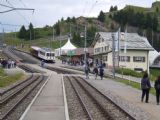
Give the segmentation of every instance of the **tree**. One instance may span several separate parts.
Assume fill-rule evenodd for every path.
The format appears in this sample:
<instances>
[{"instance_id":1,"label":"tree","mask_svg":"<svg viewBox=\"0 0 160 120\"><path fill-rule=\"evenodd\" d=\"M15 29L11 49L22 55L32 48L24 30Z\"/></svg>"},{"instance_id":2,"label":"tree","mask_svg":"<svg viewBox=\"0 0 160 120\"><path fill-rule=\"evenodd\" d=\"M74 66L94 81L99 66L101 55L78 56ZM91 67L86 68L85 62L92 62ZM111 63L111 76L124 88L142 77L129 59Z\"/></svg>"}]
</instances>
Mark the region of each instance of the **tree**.
<instances>
[{"instance_id":1,"label":"tree","mask_svg":"<svg viewBox=\"0 0 160 120\"><path fill-rule=\"evenodd\" d=\"M34 31L33 24L31 22L29 25L29 29L27 31L27 37L26 38L30 40L30 39L33 40L34 38Z\"/></svg>"},{"instance_id":2,"label":"tree","mask_svg":"<svg viewBox=\"0 0 160 120\"><path fill-rule=\"evenodd\" d=\"M70 22L71 21L70 17L67 17L67 22Z\"/></svg>"},{"instance_id":3,"label":"tree","mask_svg":"<svg viewBox=\"0 0 160 120\"><path fill-rule=\"evenodd\" d=\"M98 20L102 22L106 21L105 20L105 13L104 15L103 11L101 11L98 17Z\"/></svg>"},{"instance_id":4,"label":"tree","mask_svg":"<svg viewBox=\"0 0 160 120\"><path fill-rule=\"evenodd\" d=\"M112 12L114 10L113 6L111 6L109 12Z\"/></svg>"},{"instance_id":5,"label":"tree","mask_svg":"<svg viewBox=\"0 0 160 120\"><path fill-rule=\"evenodd\" d=\"M60 25L59 20L55 25L55 27L54 25L56 35L60 35Z\"/></svg>"},{"instance_id":6,"label":"tree","mask_svg":"<svg viewBox=\"0 0 160 120\"><path fill-rule=\"evenodd\" d=\"M159 12L159 8L157 6L156 8L156 12L158 13Z\"/></svg>"},{"instance_id":7,"label":"tree","mask_svg":"<svg viewBox=\"0 0 160 120\"><path fill-rule=\"evenodd\" d=\"M113 11L117 11L118 9L118 7L116 6L114 6Z\"/></svg>"},{"instance_id":8,"label":"tree","mask_svg":"<svg viewBox=\"0 0 160 120\"><path fill-rule=\"evenodd\" d=\"M152 19L152 29L155 31L157 31L158 25L158 16L156 15L154 15Z\"/></svg>"},{"instance_id":9,"label":"tree","mask_svg":"<svg viewBox=\"0 0 160 120\"><path fill-rule=\"evenodd\" d=\"M24 25L23 25L20 30L18 36L19 38L24 39L26 38L26 33L27 33Z\"/></svg>"},{"instance_id":10,"label":"tree","mask_svg":"<svg viewBox=\"0 0 160 120\"><path fill-rule=\"evenodd\" d=\"M62 16L61 21L62 23L64 20Z\"/></svg>"},{"instance_id":11,"label":"tree","mask_svg":"<svg viewBox=\"0 0 160 120\"><path fill-rule=\"evenodd\" d=\"M72 22L75 23L76 23L76 19L73 15Z\"/></svg>"}]
</instances>

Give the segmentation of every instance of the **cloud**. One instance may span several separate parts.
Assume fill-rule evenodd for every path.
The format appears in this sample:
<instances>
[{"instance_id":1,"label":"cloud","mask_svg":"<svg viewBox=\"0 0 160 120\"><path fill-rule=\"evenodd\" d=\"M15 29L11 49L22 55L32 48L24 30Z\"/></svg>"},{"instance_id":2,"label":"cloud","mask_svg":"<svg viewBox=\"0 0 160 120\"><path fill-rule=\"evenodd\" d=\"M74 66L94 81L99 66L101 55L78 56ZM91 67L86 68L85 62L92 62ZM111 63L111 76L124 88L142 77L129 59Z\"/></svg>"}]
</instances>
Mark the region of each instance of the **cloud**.
<instances>
[{"instance_id":1,"label":"cloud","mask_svg":"<svg viewBox=\"0 0 160 120\"><path fill-rule=\"evenodd\" d=\"M136 5L140 6L149 7L150 7L153 0L145 0L141 1L137 0L92 0L7 0L15 7L23 7L34 8L35 10L34 14L33 15L32 11L16 11L4 14L0 14L0 22L4 23L15 24L23 24L27 26L28 26L29 22L31 22L37 27L45 26L46 24L51 25L52 25L56 22L63 17L65 19L68 17L88 16L92 17L93 15L94 17L98 16L99 12L102 10L105 12L109 11L111 5L115 6L116 4L120 10L122 8L127 4ZM2 0L0 3L3 4L9 5L10 4L6 3L6 0ZM2 7L0 7L0 10L2 10ZM0 26L0 29L2 29L2 26Z\"/></svg>"}]
</instances>

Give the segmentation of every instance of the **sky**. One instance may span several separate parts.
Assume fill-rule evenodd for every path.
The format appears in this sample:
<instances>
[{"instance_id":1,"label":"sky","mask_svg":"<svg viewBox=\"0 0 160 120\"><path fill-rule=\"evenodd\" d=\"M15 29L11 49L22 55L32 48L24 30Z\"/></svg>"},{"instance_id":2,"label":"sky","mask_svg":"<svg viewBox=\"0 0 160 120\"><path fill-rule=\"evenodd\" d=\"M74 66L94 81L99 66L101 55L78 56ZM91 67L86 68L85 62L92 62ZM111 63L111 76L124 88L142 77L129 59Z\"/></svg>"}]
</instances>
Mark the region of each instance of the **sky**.
<instances>
[{"instance_id":1,"label":"sky","mask_svg":"<svg viewBox=\"0 0 160 120\"><path fill-rule=\"evenodd\" d=\"M157 0L0 0L0 4L6 5L11 7L20 8L30 8L34 9L34 11L30 10L23 10L19 11L17 10L5 13L0 13L0 32L2 32L4 28L5 33L6 32L10 32L19 30L20 26L23 25L28 26L30 22L33 23L34 27L43 27L47 25L53 26L51 25L53 25L59 20L63 17L65 19L68 17L73 17L73 16L77 17L81 16L90 17L97 17L99 14L101 10L105 12L108 12L112 4L112 6L118 5L118 9L121 9L127 5L132 5L146 7L151 7L152 3ZM0 7L0 12L5 11L11 9L1 6ZM10 24L10 26L8 25L3 25L6 24ZM13 26L16 25L18 26Z\"/></svg>"}]
</instances>

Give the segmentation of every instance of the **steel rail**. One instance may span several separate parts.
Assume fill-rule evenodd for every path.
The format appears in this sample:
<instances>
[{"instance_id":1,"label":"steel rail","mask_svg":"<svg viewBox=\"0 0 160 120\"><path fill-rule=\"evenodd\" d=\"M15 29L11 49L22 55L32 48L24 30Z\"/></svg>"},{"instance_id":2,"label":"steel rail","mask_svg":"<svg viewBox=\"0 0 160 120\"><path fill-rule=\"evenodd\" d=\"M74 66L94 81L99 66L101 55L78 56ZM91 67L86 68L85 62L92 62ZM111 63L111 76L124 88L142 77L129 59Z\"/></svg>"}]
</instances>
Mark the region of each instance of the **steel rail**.
<instances>
[{"instance_id":1,"label":"steel rail","mask_svg":"<svg viewBox=\"0 0 160 120\"><path fill-rule=\"evenodd\" d=\"M90 120L94 120L89 111L87 108L86 104L84 103L78 91L73 84L71 80L67 75L66 77L69 81L77 96L85 112L86 112L89 119Z\"/></svg>"},{"instance_id":2,"label":"steel rail","mask_svg":"<svg viewBox=\"0 0 160 120\"><path fill-rule=\"evenodd\" d=\"M117 108L129 117L133 120L136 120L136 118L131 115L125 110L113 101L108 97L101 92L96 88L89 83L81 77L77 77L79 78L85 82L85 83L91 87L97 92L101 95L107 100L117 107ZM77 78L73 76L76 80Z\"/></svg>"},{"instance_id":3,"label":"steel rail","mask_svg":"<svg viewBox=\"0 0 160 120\"><path fill-rule=\"evenodd\" d=\"M98 108L99 106L99 108L106 118L110 117L109 118L109 120L113 120L112 116L108 114L104 108L95 98L86 88L82 85L76 77L72 76L79 85L86 93L95 103L97 106Z\"/></svg>"},{"instance_id":4,"label":"steel rail","mask_svg":"<svg viewBox=\"0 0 160 120\"><path fill-rule=\"evenodd\" d=\"M2 105L14 97L19 93L30 85L34 82L38 80L40 77L41 76L38 76L32 80L27 81L25 81L29 83L25 83L27 84L21 87L17 90L7 96L0 100L0 105ZM22 85L22 84L21 83L21 85Z\"/></svg>"},{"instance_id":5,"label":"steel rail","mask_svg":"<svg viewBox=\"0 0 160 120\"><path fill-rule=\"evenodd\" d=\"M43 76L40 78L39 79L38 83L36 80L37 83L25 94L24 95L24 96L17 101L15 105L10 108L5 114L0 117L0 120L2 120L8 117L9 114L13 111L15 110L13 109L17 109L16 108L22 101L23 103L23 101L31 92L32 91L37 87L35 86L38 86L44 78L44 76Z\"/></svg>"}]
</instances>

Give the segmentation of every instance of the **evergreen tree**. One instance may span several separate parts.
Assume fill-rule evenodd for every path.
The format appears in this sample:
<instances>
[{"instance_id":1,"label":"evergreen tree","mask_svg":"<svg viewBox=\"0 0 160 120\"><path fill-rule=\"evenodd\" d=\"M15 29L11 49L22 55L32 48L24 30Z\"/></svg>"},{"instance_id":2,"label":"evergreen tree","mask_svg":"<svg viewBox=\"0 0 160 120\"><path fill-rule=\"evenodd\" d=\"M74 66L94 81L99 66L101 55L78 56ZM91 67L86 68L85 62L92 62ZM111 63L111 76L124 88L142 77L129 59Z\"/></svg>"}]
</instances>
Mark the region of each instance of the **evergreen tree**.
<instances>
[{"instance_id":1,"label":"evergreen tree","mask_svg":"<svg viewBox=\"0 0 160 120\"><path fill-rule=\"evenodd\" d=\"M75 23L76 23L76 19L73 15L72 22Z\"/></svg>"},{"instance_id":2,"label":"evergreen tree","mask_svg":"<svg viewBox=\"0 0 160 120\"><path fill-rule=\"evenodd\" d=\"M54 27L55 29L55 33L56 35L60 35L60 24L58 20L58 24L57 22Z\"/></svg>"},{"instance_id":3,"label":"evergreen tree","mask_svg":"<svg viewBox=\"0 0 160 120\"><path fill-rule=\"evenodd\" d=\"M29 39L33 40L34 38L34 31L33 24L31 22L29 25L29 29L27 31L27 35L26 39L31 40Z\"/></svg>"},{"instance_id":4,"label":"evergreen tree","mask_svg":"<svg viewBox=\"0 0 160 120\"><path fill-rule=\"evenodd\" d=\"M109 12L112 12L114 10L113 6L111 6Z\"/></svg>"},{"instance_id":5,"label":"evergreen tree","mask_svg":"<svg viewBox=\"0 0 160 120\"><path fill-rule=\"evenodd\" d=\"M26 33L27 33L24 25L23 25L20 30L18 36L19 38L24 39L26 38Z\"/></svg>"},{"instance_id":6,"label":"evergreen tree","mask_svg":"<svg viewBox=\"0 0 160 120\"><path fill-rule=\"evenodd\" d=\"M98 20L102 22L106 21L105 20L105 13L104 15L103 11L101 11L98 17Z\"/></svg>"},{"instance_id":7,"label":"evergreen tree","mask_svg":"<svg viewBox=\"0 0 160 120\"><path fill-rule=\"evenodd\" d=\"M116 5L113 9L113 11L117 11L118 9L118 7Z\"/></svg>"},{"instance_id":8,"label":"evergreen tree","mask_svg":"<svg viewBox=\"0 0 160 120\"><path fill-rule=\"evenodd\" d=\"M67 22L70 22L71 21L70 17L67 17Z\"/></svg>"}]
</instances>

